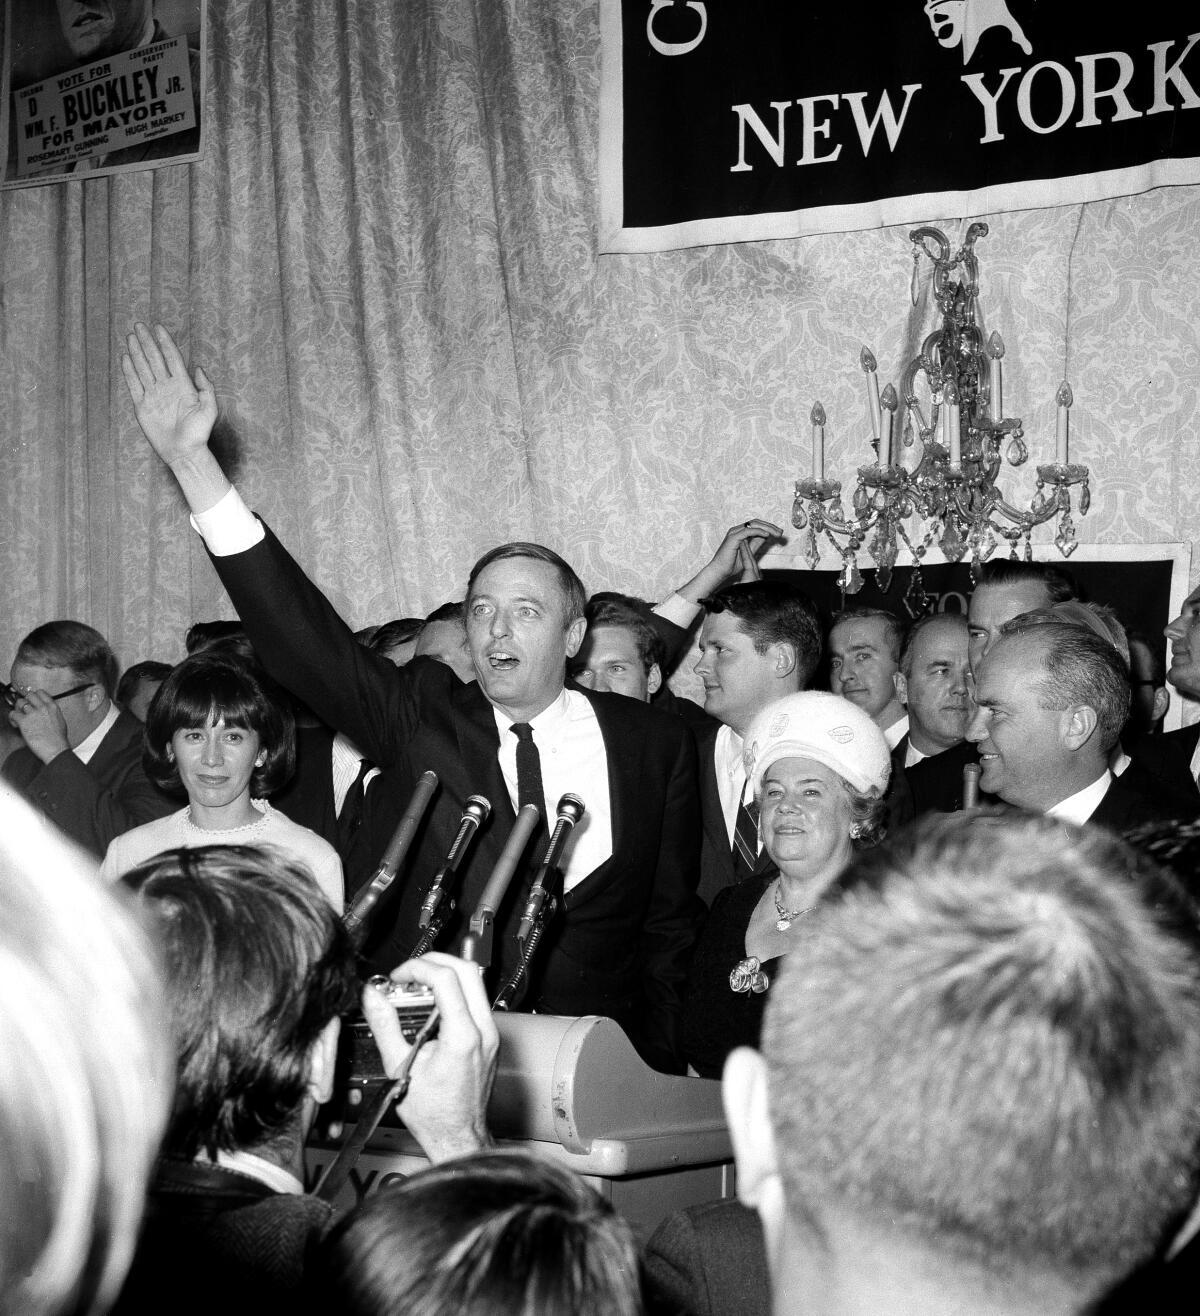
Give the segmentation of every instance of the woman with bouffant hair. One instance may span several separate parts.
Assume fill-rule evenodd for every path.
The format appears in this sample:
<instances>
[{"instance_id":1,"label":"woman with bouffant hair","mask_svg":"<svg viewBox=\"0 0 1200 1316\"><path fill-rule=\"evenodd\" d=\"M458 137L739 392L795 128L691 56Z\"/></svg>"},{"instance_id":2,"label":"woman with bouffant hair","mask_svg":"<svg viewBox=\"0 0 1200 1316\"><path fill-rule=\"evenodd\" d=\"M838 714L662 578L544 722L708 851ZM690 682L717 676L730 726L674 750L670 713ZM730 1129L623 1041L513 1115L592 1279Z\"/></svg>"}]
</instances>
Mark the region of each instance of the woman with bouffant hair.
<instances>
[{"instance_id":1,"label":"woman with bouffant hair","mask_svg":"<svg viewBox=\"0 0 1200 1316\"><path fill-rule=\"evenodd\" d=\"M265 797L286 784L295 766L295 726L290 707L265 676L236 654L206 650L184 660L168 675L149 707L144 738L143 763L149 779L166 791L187 794L188 807L117 837L109 846L100 872L114 881L139 863L166 850L207 845L270 845L307 865L326 896L339 912L344 900L343 874L337 852L321 837L272 809Z\"/></svg>"},{"instance_id":2,"label":"woman with bouffant hair","mask_svg":"<svg viewBox=\"0 0 1200 1316\"><path fill-rule=\"evenodd\" d=\"M571 1316L577 1313L636 1316L642 1311L637 1256L629 1226L576 1174L532 1153L508 1149L446 1161L376 1194L333 1228L322 1247L317 1264L317 1281L326 1309L347 1316Z\"/></svg>"}]
</instances>

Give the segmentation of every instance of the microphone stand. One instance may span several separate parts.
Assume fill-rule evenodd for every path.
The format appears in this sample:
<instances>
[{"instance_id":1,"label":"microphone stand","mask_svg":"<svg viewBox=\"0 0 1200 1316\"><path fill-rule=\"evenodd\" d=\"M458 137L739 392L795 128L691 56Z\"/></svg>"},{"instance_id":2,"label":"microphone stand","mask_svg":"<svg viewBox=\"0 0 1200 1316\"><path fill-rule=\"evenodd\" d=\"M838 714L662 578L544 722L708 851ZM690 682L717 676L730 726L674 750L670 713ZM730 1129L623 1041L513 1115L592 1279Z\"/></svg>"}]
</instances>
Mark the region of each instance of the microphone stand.
<instances>
[{"instance_id":1,"label":"microphone stand","mask_svg":"<svg viewBox=\"0 0 1200 1316\"><path fill-rule=\"evenodd\" d=\"M361 939L366 921L380 898L392 884L415 835L416 830L439 783L437 773L427 769L419 778L404 814L399 822L377 870L370 883L360 891L343 915L344 926L357 939Z\"/></svg>"},{"instance_id":2,"label":"microphone stand","mask_svg":"<svg viewBox=\"0 0 1200 1316\"><path fill-rule=\"evenodd\" d=\"M436 1029L440 1016L435 1004L424 1024L414 1038L396 1076L384 1082L359 1110L354 1129L318 1182L313 1195L332 1203L347 1181L351 1170L391 1104L403 1100L417 1055ZM528 804L520 809L513 829L482 894L468 932L463 938L459 953L463 959L477 963L483 972L490 963L494 917L511 881L520 857L540 819L540 812L536 805Z\"/></svg>"},{"instance_id":3,"label":"microphone stand","mask_svg":"<svg viewBox=\"0 0 1200 1316\"><path fill-rule=\"evenodd\" d=\"M456 875L459 864L479 826L489 817L491 810L490 802L482 795L472 795L466 802L458 830L447 856L434 878L422 903L418 924L423 931L407 957L411 959L420 957L434 946L446 922L456 909L456 903L448 888L448 880Z\"/></svg>"},{"instance_id":4,"label":"microphone stand","mask_svg":"<svg viewBox=\"0 0 1200 1316\"><path fill-rule=\"evenodd\" d=\"M558 804L556 824L538 872L530 891L517 933L520 955L518 965L500 989L492 1003L492 1010L510 1010L520 1003L528 986L528 970L546 928L558 909L559 901L550 890L550 882L558 876L557 866L568 835L585 812L584 802L577 796L569 793L563 795Z\"/></svg>"}]
</instances>

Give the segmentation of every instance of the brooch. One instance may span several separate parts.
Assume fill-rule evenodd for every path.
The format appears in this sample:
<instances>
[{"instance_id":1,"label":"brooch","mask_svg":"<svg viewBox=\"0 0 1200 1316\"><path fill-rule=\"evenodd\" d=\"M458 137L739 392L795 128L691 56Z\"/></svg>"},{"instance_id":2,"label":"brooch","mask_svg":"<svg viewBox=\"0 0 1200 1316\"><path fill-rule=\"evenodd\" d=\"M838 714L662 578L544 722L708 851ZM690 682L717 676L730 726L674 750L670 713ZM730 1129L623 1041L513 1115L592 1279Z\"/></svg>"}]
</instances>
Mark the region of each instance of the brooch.
<instances>
[{"instance_id":1,"label":"brooch","mask_svg":"<svg viewBox=\"0 0 1200 1316\"><path fill-rule=\"evenodd\" d=\"M761 994L767 991L769 984L769 979L760 966L758 957L751 956L739 962L731 972L729 978L730 988L737 993L748 993Z\"/></svg>"}]
</instances>

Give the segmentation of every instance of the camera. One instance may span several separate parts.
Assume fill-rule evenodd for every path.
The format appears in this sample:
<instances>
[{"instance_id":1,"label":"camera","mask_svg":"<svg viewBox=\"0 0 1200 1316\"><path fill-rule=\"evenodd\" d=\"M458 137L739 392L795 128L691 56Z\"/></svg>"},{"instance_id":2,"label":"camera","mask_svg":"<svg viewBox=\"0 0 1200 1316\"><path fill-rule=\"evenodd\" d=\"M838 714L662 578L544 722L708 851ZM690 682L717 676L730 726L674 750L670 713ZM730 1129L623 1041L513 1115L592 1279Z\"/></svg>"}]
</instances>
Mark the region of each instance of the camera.
<instances>
[{"instance_id":1,"label":"camera","mask_svg":"<svg viewBox=\"0 0 1200 1316\"><path fill-rule=\"evenodd\" d=\"M342 1049L347 1081L353 1088L387 1079L377 1045L364 1017L358 1013L344 1021ZM431 989L419 984L397 983L382 975L377 975L369 980L388 1000L395 1010L405 1040L411 1043L426 1022L436 1003Z\"/></svg>"}]
</instances>

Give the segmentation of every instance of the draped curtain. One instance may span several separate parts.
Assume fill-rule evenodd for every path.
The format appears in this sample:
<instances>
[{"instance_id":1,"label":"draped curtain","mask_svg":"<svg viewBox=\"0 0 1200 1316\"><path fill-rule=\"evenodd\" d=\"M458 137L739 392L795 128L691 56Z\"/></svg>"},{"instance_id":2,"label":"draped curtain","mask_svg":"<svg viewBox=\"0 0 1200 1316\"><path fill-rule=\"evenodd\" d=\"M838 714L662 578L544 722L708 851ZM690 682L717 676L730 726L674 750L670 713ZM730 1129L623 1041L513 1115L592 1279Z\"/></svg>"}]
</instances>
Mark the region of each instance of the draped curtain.
<instances>
[{"instance_id":1,"label":"draped curtain","mask_svg":"<svg viewBox=\"0 0 1200 1316\"><path fill-rule=\"evenodd\" d=\"M655 598L692 573L730 524L756 514L787 524L793 478L807 472L810 405L825 401L828 469L846 479L867 456L859 345L869 343L893 380L931 323L927 294L913 310L904 229L623 257L596 255L599 24L594 0L234 0L209 5L206 156L201 163L10 192L0 196L0 566L5 584L0 640L4 666L22 633L54 615L86 619L109 636L123 661L179 658L188 623L232 613L187 521L179 494L138 433L119 370L123 340L134 318L165 323L216 384L223 411L216 442L232 477L355 627L426 610L461 594L470 562L504 539L537 539L565 553L591 588L618 588ZM1024 416L1034 461L1052 455L1055 387L1066 373L1074 384L1073 457L1094 467L1095 504L1079 528L1083 541L1192 539L1200 461L1195 443L1200 192L1182 187L1088 206L990 217L994 233L980 245L985 315L1005 335L1007 409ZM1018 502L1033 495L1032 462L1007 480ZM960 240L968 217L930 218Z\"/></svg>"}]
</instances>

